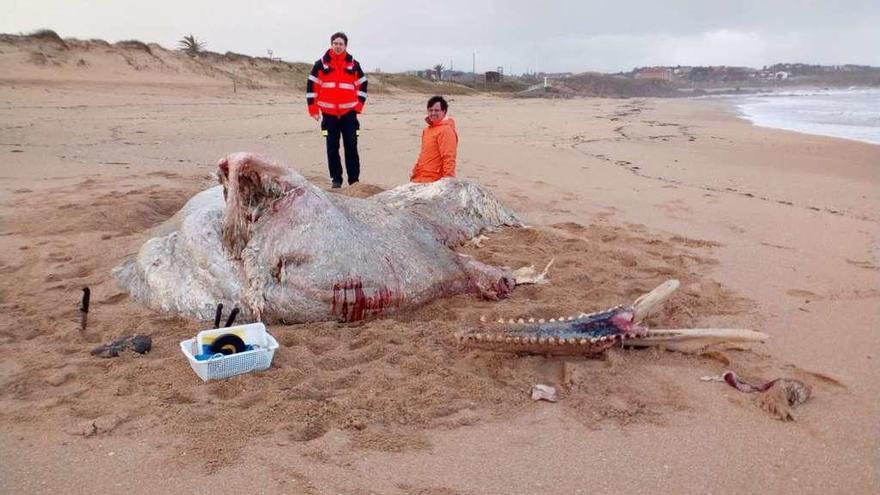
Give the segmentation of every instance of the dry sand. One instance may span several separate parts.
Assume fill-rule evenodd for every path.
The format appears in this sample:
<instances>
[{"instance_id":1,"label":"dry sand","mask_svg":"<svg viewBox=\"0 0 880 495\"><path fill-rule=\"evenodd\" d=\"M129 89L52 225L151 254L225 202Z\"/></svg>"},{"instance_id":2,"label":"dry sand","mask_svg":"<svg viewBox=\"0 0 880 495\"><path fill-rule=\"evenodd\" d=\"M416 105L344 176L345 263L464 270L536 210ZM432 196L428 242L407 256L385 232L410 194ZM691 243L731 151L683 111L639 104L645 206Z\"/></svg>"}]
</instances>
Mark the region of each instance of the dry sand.
<instances>
[{"instance_id":1,"label":"dry sand","mask_svg":"<svg viewBox=\"0 0 880 495\"><path fill-rule=\"evenodd\" d=\"M269 89L238 91L197 78L146 84L94 68L87 79L23 63L0 70L0 206L0 286L4 318L0 324L0 491L7 493L200 493L204 492L440 494L619 493L868 493L878 490L878 385L880 146L757 128L735 118L722 104L703 101L573 99L549 101L457 96L450 104L461 134L459 173L490 187L535 227L496 233L480 248L463 249L486 262L514 267L556 258L549 286L519 287L507 301L490 302L463 295L358 326L326 324L269 328L282 344L270 371L204 384L192 373L176 344L205 325L145 310L116 288L109 273L193 194L210 185L214 162L228 152L250 150L280 159L327 187L321 136L298 94ZM451 333L473 326L480 317L555 317L624 303L673 276L684 286L650 322L655 327L749 327L772 335L766 345L699 356L656 351L612 350L605 359L523 357L457 349ZM362 120L362 185L344 193L364 195L404 182L417 153L424 96L400 94L372 96ZM722 384L698 380L729 368L753 378L795 377L813 385L815 397L796 411L797 422L774 421L746 396ZM153 352L105 360L88 355L92 346L132 331L153 335ZM527 392L536 382L561 384L560 403L531 402ZM89 330L79 334L77 304L83 285L94 291Z\"/></svg>"}]
</instances>

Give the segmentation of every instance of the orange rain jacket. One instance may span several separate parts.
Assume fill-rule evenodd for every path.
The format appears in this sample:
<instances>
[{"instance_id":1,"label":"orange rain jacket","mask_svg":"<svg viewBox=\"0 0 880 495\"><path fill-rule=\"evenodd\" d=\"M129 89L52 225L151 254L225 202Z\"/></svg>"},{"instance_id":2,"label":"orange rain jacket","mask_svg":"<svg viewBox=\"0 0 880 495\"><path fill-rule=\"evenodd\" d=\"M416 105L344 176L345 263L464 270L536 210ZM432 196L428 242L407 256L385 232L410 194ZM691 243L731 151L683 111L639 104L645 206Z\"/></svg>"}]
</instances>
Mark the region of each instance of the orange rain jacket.
<instances>
[{"instance_id":1,"label":"orange rain jacket","mask_svg":"<svg viewBox=\"0 0 880 495\"><path fill-rule=\"evenodd\" d=\"M428 126L423 130L420 155L412 170L410 180L414 182L424 183L438 180L444 177L455 177L458 139L454 120L448 116L436 124L428 121Z\"/></svg>"},{"instance_id":2,"label":"orange rain jacket","mask_svg":"<svg viewBox=\"0 0 880 495\"><path fill-rule=\"evenodd\" d=\"M367 78L360 66L359 62L346 52L338 55L328 49L324 56L315 62L307 81L306 98L309 114L315 116L319 112L330 115L341 116L353 110L358 113L362 113L367 95Z\"/></svg>"}]
</instances>

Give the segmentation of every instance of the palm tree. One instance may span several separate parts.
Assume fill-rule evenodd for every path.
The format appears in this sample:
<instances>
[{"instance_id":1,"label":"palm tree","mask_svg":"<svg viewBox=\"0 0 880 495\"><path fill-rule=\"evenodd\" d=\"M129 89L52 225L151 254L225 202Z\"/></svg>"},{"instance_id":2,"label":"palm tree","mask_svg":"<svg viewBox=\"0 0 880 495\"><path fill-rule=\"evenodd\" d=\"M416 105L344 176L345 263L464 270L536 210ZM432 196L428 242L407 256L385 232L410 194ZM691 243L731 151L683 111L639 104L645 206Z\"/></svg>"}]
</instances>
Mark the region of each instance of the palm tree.
<instances>
[{"instance_id":1,"label":"palm tree","mask_svg":"<svg viewBox=\"0 0 880 495\"><path fill-rule=\"evenodd\" d=\"M442 73L445 68L443 64L438 64L433 67L434 72L436 73L437 77L438 80L442 80Z\"/></svg>"},{"instance_id":2,"label":"palm tree","mask_svg":"<svg viewBox=\"0 0 880 495\"><path fill-rule=\"evenodd\" d=\"M191 56L196 56L202 51L206 44L205 42L197 40L192 34L187 35L189 36L185 36L178 42L181 50L185 51L187 53Z\"/></svg>"}]
</instances>

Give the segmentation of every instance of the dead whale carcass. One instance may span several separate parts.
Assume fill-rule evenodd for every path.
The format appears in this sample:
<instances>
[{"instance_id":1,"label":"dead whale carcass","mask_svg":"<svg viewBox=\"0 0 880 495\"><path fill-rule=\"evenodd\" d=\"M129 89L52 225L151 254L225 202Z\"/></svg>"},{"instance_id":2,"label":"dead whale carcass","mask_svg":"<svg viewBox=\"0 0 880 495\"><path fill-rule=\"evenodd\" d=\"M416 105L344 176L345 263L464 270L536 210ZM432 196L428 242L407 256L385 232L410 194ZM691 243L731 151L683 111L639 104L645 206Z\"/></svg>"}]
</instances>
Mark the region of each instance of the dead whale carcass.
<instances>
[{"instance_id":1,"label":"dead whale carcass","mask_svg":"<svg viewBox=\"0 0 880 495\"><path fill-rule=\"evenodd\" d=\"M212 319L216 304L239 305L246 316L267 321L298 322L332 320L352 321L459 293L473 292L487 298L506 298L516 284L511 274L454 252L451 248L499 226L522 226L521 220L497 201L487 190L472 182L449 178L428 184L407 184L363 200L327 193L287 167L249 153L235 153L218 162L220 185L197 194L160 229L161 235L146 241L136 256L114 270L118 283L136 299L152 308L205 320Z\"/></svg>"}]
</instances>

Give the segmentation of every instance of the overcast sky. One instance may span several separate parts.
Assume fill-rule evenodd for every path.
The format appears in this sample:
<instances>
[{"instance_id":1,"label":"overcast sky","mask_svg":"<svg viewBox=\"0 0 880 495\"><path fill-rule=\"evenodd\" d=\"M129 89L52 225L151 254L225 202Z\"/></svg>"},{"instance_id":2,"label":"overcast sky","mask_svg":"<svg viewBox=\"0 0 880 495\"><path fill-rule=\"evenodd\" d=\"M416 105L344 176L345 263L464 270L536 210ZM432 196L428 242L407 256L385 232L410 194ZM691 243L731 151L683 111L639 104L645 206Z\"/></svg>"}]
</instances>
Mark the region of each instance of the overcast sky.
<instances>
[{"instance_id":1,"label":"overcast sky","mask_svg":"<svg viewBox=\"0 0 880 495\"><path fill-rule=\"evenodd\" d=\"M213 51L265 55L268 48L287 61L315 61L329 45L329 35L340 29L349 35L349 50L367 70L399 71L429 67L439 63L470 71L475 50L478 72L502 66L505 72L542 71L550 72L619 71L647 65L743 65L758 67L779 62L880 65L880 0L728 0L544 1L414 0L279 1L275 0L232 1L140 0L0 0L0 33L23 33L50 27L64 37L152 41L172 49L183 35L192 33Z\"/></svg>"}]
</instances>

